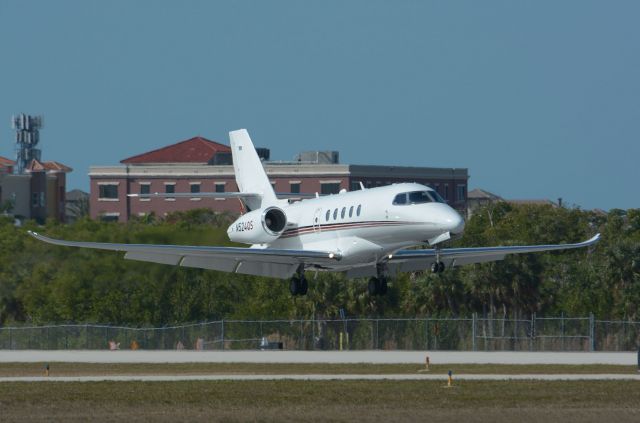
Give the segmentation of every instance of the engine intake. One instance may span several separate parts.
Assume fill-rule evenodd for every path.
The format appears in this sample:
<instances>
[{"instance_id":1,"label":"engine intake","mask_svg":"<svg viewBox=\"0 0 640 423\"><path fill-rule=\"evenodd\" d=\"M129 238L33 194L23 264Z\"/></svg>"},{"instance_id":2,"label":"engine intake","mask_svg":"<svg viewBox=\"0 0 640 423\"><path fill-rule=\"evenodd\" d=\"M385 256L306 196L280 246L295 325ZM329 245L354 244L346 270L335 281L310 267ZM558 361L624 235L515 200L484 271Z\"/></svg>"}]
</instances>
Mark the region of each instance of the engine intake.
<instances>
[{"instance_id":1,"label":"engine intake","mask_svg":"<svg viewBox=\"0 0 640 423\"><path fill-rule=\"evenodd\" d=\"M264 210L262 214L262 224L265 231L269 234L274 236L278 236L282 234L286 226L287 220L286 215L283 210L277 207L271 207Z\"/></svg>"}]
</instances>

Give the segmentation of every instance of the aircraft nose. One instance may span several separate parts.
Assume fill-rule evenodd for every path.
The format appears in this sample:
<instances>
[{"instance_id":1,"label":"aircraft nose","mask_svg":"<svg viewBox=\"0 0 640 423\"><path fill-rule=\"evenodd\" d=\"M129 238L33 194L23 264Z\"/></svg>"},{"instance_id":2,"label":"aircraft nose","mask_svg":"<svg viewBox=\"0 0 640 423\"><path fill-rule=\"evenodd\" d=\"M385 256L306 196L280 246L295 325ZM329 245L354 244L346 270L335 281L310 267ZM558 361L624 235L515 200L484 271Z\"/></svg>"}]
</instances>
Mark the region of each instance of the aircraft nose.
<instances>
[{"instance_id":1,"label":"aircraft nose","mask_svg":"<svg viewBox=\"0 0 640 423\"><path fill-rule=\"evenodd\" d=\"M453 210L452 209L446 218L446 222L447 230L454 234L461 234L464 229L465 224L464 220L459 213Z\"/></svg>"}]
</instances>

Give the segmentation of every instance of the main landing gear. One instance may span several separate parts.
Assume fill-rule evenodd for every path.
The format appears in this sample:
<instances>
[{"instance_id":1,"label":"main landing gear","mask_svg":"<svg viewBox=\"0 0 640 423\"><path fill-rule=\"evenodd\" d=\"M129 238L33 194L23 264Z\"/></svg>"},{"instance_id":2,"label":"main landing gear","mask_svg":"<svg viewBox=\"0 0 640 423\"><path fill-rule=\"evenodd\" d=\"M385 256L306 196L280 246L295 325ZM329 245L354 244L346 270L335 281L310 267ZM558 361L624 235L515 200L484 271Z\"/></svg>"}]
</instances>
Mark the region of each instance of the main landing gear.
<instances>
[{"instance_id":1,"label":"main landing gear","mask_svg":"<svg viewBox=\"0 0 640 423\"><path fill-rule=\"evenodd\" d=\"M369 279L368 286L368 291L370 296L374 296L378 295L382 296L386 294L388 290L388 282L386 274L387 272L386 264L378 264L377 269L377 277L373 277Z\"/></svg>"},{"instance_id":2,"label":"main landing gear","mask_svg":"<svg viewBox=\"0 0 640 423\"><path fill-rule=\"evenodd\" d=\"M289 289L292 296L303 296L307 294L308 290L308 282L304 274L304 269L302 268L298 270L297 274L292 277L290 281Z\"/></svg>"},{"instance_id":3,"label":"main landing gear","mask_svg":"<svg viewBox=\"0 0 640 423\"><path fill-rule=\"evenodd\" d=\"M370 296L383 295L387 294L388 286L388 282L386 276L379 276L377 277L373 277L369 279L368 286L368 291Z\"/></svg>"}]
</instances>

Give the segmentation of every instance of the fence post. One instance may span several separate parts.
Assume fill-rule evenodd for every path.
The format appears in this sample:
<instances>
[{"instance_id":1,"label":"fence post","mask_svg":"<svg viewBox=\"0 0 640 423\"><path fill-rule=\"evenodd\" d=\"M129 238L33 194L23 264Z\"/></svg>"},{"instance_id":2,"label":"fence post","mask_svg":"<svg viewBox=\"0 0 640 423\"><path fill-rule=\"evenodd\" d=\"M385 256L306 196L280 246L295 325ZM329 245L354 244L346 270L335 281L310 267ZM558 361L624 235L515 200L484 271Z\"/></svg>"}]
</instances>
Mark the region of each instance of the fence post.
<instances>
[{"instance_id":1,"label":"fence post","mask_svg":"<svg viewBox=\"0 0 640 423\"><path fill-rule=\"evenodd\" d=\"M534 347L535 337L535 329L536 331L535 324L536 314L534 311L531 316L531 321L530 340L530 351L534 350L533 345Z\"/></svg>"},{"instance_id":2,"label":"fence post","mask_svg":"<svg viewBox=\"0 0 640 423\"><path fill-rule=\"evenodd\" d=\"M476 335L477 317L477 313L475 312L473 313L472 314L472 350L477 352Z\"/></svg>"},{"instance_id":3,"label":"fence post","mask_svg":"<svg viewBox=\"0 0 640 423\"><path fill-rule=\"evenodd\" d=\"M12 337L12 330L13 329L9 328L9 349L12 350L13 350Z\"/></svg>"},{"instance_id":4,"label":"fence post","mask_svg":"<svg viewBox=\"0 0 640 423\"><path fill-rule=\"evenodd\" d=\"M379 340L379 318L376 318L376 327L375 344L375 348L373 349L377 349L381 348L378 346L380 345Z\"/></svg>"},{"instance_id":5,"label":"fence post","mask_svg":"<svg viewBox=\"0 0 640 423\"><path fill-rule=\"evenodd\" d=\"M594 317L593 313L590 313L589 317L590 325L590 335L589 333L590 339L590 351L595 351L595 324Z\"/></svg>"},{"instance_id":6,"label":"fence post","mask_svg":"<svg viewBox=\"0 0 640 423\"><path fill-rule=\"evenodd\" d=\"M315 315L313 315L311 320L312 336L312 343L311 350L315 350L316 349L316 345L315 326Z\"/></svg>"},{"instance_id":7,"label":"fence post","mask_svg":"<svg viewBox=\"0 0 640 423\"><path fill-rule=\"evenodd\" d=\"M224 319L222 319L221 322L221 349L223 350L225 349L224 340L225 335L224 330Z\"/></svg>"}]
</instances>

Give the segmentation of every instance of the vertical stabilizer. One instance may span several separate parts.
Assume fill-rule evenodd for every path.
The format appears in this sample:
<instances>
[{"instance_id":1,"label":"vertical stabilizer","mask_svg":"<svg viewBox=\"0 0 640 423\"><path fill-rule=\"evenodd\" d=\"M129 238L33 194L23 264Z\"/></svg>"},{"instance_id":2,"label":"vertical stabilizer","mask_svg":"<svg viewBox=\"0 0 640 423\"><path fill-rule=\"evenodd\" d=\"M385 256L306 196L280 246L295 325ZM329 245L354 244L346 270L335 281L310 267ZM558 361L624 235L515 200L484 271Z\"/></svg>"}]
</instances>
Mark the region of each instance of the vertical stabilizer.
<instances>
[{"instance_id":1,"label":"vertical stabilizer","mask_svg":"<svg viewBox=\"0 0 640 423\"><path fill-rule=\"evenodd\" d=\"M277 200L276 196L267 176L260 159L246 129L240 129L229 133L233 159L234 170L237 184L240 192L247 193L258 193L262 195L262 198L247 198L243 200L251 210L276 204Z\"/></svg>"}]
</instances>

